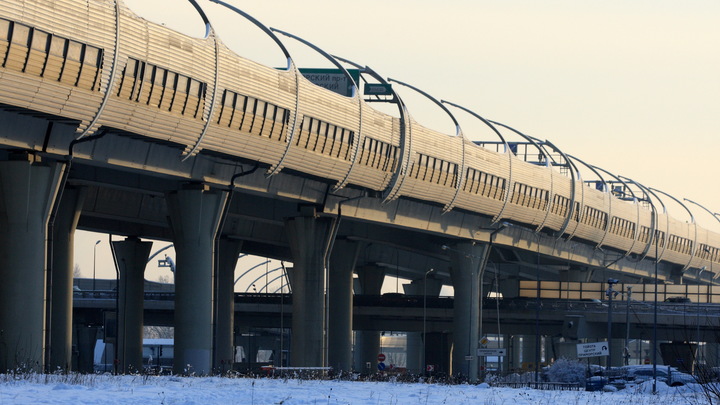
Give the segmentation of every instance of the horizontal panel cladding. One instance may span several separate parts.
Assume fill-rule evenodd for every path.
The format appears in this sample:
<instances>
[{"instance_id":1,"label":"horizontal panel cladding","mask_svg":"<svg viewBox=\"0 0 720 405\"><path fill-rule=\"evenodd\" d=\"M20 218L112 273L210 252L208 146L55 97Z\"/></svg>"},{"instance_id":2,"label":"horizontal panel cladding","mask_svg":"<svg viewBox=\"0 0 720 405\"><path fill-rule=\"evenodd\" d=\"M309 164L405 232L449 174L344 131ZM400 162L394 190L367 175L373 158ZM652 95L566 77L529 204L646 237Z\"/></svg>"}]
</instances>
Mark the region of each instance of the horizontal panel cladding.
<instances>
[{"instance_id":1,"label":"horizontal panel cladding","mask_svg":"<svg viewBox=\"0 0 720 405\"><path fill-rule=\"evenodd\" d=\"M456 207L478 212L490 216L495 216L501 211L504 204L505 197L508 192L509 160L508 155L495 152L478 146L466 140L465 147L465 170L463 180L457 202Z\"/></svg>"},{"instance_id":2,"label":"horizontal panel cladding","mask_svg":"<svg viewBox=\"0 0 720 405\"><path fill-rule=\"evenodd\" d=\"M136 17L131 11L124 9L123 14L120 48L116 78L109 102L102 118L102 124L187 146L195 144L204 127L204 114L214 83L214 69L202 68L202 64L214 67L214 47L212 41L189 38Z\"/></svg>"},{"instance_id":3,"label":"horizontal panel cladding","mask_svg":"<svg viewBox=\"0 0 720 405\"><path fill-rule=\"evenodd\" d=\"M608 207L610 195L583 184L583 198L578 217L576 217L577 222L577 226L573 234L580 238L598 242L602 241L608 224L609 218L606 211Z\"/></svg>"},{"instance_id":4,"label":"horizontal panel cladding","mask_svg":"<svg viewBox=\"0 0 720 405\"><path fill-rule=\"evenodd\" d=\"M0 59L2 63L2 69L21 73L25 78L2 87L8 92L15 86L15 94L8 97L18 97L31 88L34 94L29 104L17 105L43 112L62 115L70 118L87 121L96 113L102 99L100 91L105 48L112 47L110 36L99 31L88 31L87 27L81 25L73 29L64 29L56 24L59 20L72 20L89 21L91 17L96 18L100 27L114 22L113 7L103 6L101 1L88 10L88 6L75 11L72 7L55 9L56 4L49 7L28 4L24 14L16 20L0 17ZM54 10L48 14L48 9Z\"/></svg>"},{"instance_id":5,"label":"horizontal panel cladding","mask_svg":"<svg viewBox=\"0 0 720 405\"><path fill-rule=\"evenodd\" d=\"M504 218L513 220L533 226L540 226L543 222L546 216L550 201L551 169L544 166L538 166L513 157L512 170L512 183L510 191L509 202L503 214Z\"/></svg>"},{"instance_id":6,"label":"horizontal panel cladding","mask_svg":"<svg viewBox=\"0 0 720 405\"><path fill-rule=\"evenodd\" d=\"M358 139L359 121L359 108L358 99L345 97L311 83L304 78L300 76L300 108L301 118L299 126L283 165L288 168L302 171L314 175L334 180L342 180L350 168L352 161L352 152ZM317 159L322 156L322 160Z\"/></svg>"},{"instance_id":7,"label":"horizontal panel cladding","mask_svg":"<svg viewBox=\"0 0 720 405\"><path fill-rule=\"evenodd\" d=\"M637 203L621 200L614 199L612 202L612 210L608 230L608 236L602 244L612 246L624 252L632 251L631 250L635 244L638 249L640 244L634 242L637 225L638 207ZM632 250L635 252L638 250Z\"/></svg>"},{"instance_id":8,"label":"horizontal panel cladding","mask_svg":"<svg viewBox=\"0 0 720 405\"><path fill-rule=\"evenodd\" d=\"M218 95L216 102L216 110L204 142L205 148L272 165L278 163L284 154L295 116L296 89L294 72L270 68L249 60L241 58L221 43L219 72ZM298 117L297 127L299 128L302 117Z\"/></svg>"},{"instance_id":9,"label":"horizontal panel cladding","mask_svg":"<svg viewBox=\"0 0 720 405\"><path fill-rule=\"evenodd\" d=\"M448 136L426 128L415 122L412 122L412 146L413 152L407 174L400 191L401 195L414 198L424 199L430 196L434 201L445 205L451 203L455 195L462 165L462 152L464 138L455 136Z\"/></svg>"},{"instance_id":10,"label":"horizontal panel cladding","mask_svg":"<svg viewBox=\"0 0 720 405\"><path fill-rule=\"evenodd\" d=\"M385 190L400 162L400 136L399 127L394 125L393 118L374 109L368 104L363 102L362 119L362 138L360 147L348 183L359 186L379 190Z\"/></svg>"},{"instance_id":11,"label":"horizontal panel cladding","mask_svg":"<svg viewBox=\"0 0 720 405\"><path fill-rule=\"evenodd\" d=\"M545 227L554 231L559 231L562 227L571 209L571 201L572 179L552 168L552 193L550 207Z\"/></svg>"},{"instance_id":12,"label":"horizontal panel cladding","mask_svg":"<svg viewBox=\"0 0 720 405\"><path fill-rule=\"evenodd\" d=\"M720 261L720 235L661 213L654 236L652 226L653 212L647 207L619 200L577 181L573 200L571 179L552 169L536 166L494 151L483 149L461 138L433 131L411 120L408 129L413 135L407 155L403 155L399 120L373 109L371 105L319 88L294 71L275 70L240 57L220 43L219 75L215 77L215 38L192 38L140 18L121 3L121 37L113 89L108 89L109 100L99 124L190 147L197 143L207 124L208 130L200 148L276 165L290 148L282 166L333 181L348 178L348 184L380 190L385 189L406 156L407 176L398 194L440 205L451 203L458 183L460 188L454 207L495 217L506 205L503 217L527 224L560 230L570 212L575 211L565 233L611 247L640 254L645 251L653 236L657 247L666 251L662 259L685 265L695 255L691 265L698 267ZM98 111L108 85L115 44L115 0L74 1L62 0L51 2L7 0L0 3L0 103L80 121L86 127ZM293 124L297 130L290 141Z\"/></svg>"}]
</instances>

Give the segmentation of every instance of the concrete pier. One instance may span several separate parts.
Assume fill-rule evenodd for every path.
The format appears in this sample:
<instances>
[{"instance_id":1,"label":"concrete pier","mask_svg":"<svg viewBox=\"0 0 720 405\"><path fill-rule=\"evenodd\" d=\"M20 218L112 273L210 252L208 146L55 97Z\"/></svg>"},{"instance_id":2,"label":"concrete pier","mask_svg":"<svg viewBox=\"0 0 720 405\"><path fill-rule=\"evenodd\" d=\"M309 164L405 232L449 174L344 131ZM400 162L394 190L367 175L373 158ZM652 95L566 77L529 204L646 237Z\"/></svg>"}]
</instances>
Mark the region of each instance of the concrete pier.
<instances>
[{"instance_id":1,"label":"concrete pier","mask_svg":"<svg viewBox=\"0 0 720 405\"><path fill-rule=\"evenodd\" d=\"M170 221L177 258L175 281L176 286L175 321L174 372L178 374L209 374L212 370L214 303L213 299L214 281L214 243L224 206L227 199L227 192L212 190L201 184L188 184L179 190L168 194L167 199Z\"/></svg>"},{"instance_id":2,"label":"concrete pier","mask_svg":"<svg viewBox=\"0 0 720 405\"><path fill-rule=\"evenodd\" d=\"M144 292L144 274L150 252L152 248L152 242L144 242L136 237L129 237L122 241L113 241L112 244L120 277L118 289L118 373L135 373L143 370L142 356L144 315L143 314Z\"/></svg>"},{"instance_id":3,"label":"concrete pier","mask_svg":"<svg viewBox=\"0 0 720 405\"><path fill-rule=\"evenodd\" d=\"M353 309L353 272L360 247L360 243L341 239L335 241L330 260L330 265L328 277L328 300L329 304L328 313L328 365L336 372L352 370L352 331Z\"/></svg>"},{"instance_id":4,"label":"concrete pier","mask_svg":"<svg viewBox=\"0 0 720 405\"><path fill-rule=\"evenodd\" d=\"M330 234L331 222L330 218L318 218L311 207L303 207L302 215L285 220L285 227L293 258L294 267L289 273L293 298L292 336L291 345L291 366L302 367L316 367L325 365L324 325L325 311L324 291L325 283L325 269L324 256Z\"/></svg>"},{"instance_id":5,"label":"concrete pier","mask_svg":"<svg viewBox=\"0 0 720 405\"><path fill-rule=\"evenodd\" d=\"M66 372L70 371L72 360L72 318L74 255L74 235L80 215L85 194L83 189L68 187L63 192L53 225L52 244L51 291L49 367L48 371L52 372L59 371Z\"/></svg>"},{"instance_id":6,"label":"concrete pier","mask_svg":"<svg viewBox=\"0 0 720 405\"><path fill-rule=\"evenodd\" d=\"M485 244L461 243L446 249L449 255L451 264L450 272L454 289L455 305L454 304L453 336L452 376L465 376L471 382L477 381L478 375L478 360L477 353L480 325L481 283L484 266L489 249L489 245Z\"/></svg>"},{"instance_id":7,"label":"concrete pier","mask_svg":"<svg viewBox=\"0 0 720 405\"><path fill-rule=\"evenodd\" d=\"M51 162L43 163L38 156L26 153L11 153L8 160L0 161L0 280L0 366L0 373L8 370L43 371L45 362L46 283L46 246L48 219L59 190L62 164Z\"/></svg>"}]
</instances>

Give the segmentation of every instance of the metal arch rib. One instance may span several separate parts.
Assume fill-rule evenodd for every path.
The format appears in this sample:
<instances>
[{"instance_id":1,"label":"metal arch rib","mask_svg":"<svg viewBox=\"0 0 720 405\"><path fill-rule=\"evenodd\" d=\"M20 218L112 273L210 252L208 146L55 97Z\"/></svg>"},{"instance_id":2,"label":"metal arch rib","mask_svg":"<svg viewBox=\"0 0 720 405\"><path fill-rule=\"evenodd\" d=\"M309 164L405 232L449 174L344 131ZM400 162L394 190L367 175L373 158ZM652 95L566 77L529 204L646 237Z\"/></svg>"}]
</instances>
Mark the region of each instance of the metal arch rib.
<instances>
[{"instance_id":1,"label":"metal arch rib","mask_svg":"<svg viewBox=\"0 0 720 405\"><path fill-rule=\"evenodd\" d=\"M467 108L445 100L441 100L441 102L458 108L478 119L489 127L500 139L504 145L504 153L507 154L509 166L508 167L509 172L507 180L508 184L508 190L511 190L513 166L513 158L512 153L509 153L510 149L506 140L493 124L488 120L471 110ZM503 207L493 219L491 224L495 224L499 222L508 200L509 192L507 192ZM464 180L465 168L464 170L465 162L463 155L463 180ZM463 149L463 153L464 155L464 147Z\"/></svg>"},{"instance_id":2,"label":"metal arch rib","mask_svg":"<svg viewBox=\"0 0 720 405\"><path fill-rule=\"evenodd\" d=\"M551 158L549 154L536 142L537 138L532 137L525 134L509 126L499 122L491 120L488 121L495 125L498 125L511 131L517 134L525 139L532 144L545 156L546 162L550 163L549 162Z\"/></svg>"},{"instance_id":3,"label":"metal arch rib","mask_svg":"<svg viewBox=\"0 0 720 405\"><path fill-rule=\"evenodd\" d=\"M603 184L604 188L608 188L607 186L607 182L597 169L595 166L589 164L578 158L571 155L567 155L575 160L579 162L592 171L600 180ZM597 248L601 247L606 235L609 228L609 218L605 230L605 234L601 240L596 247ZM581 203L581 211L578 216L578 221L581 222L582 220L582 210L584 207L584 200L582 205ZM611 207L609 203L608 216L610 216L611 212ZM584 198L584 190L583 192L583 200Z\"/></svg>"},{"instance_id":4,"label":"metal arch rib","mask_svg":"<svg viewBox=\"0 0 720 405\"><path fill-rule=\"evenodd\" d=\"M636 203L638 199L637 197L631 188L627 186L626 182L622 178L622 176L612 174L606 170L598 167L598 170L601 170L617 180L623 184L623 186L629 190L632 196L634 202L636 206L636 228L633 237L633 243L630 248L625 254L624 257L626 257L630 254L636 243L639 232L640 220L640 205ZM608 220L608 231L610 228L612 219L612 215ZM610 193L610 199L614 198L611 191Z\"/></svg>"},{"instance_id":5,"label":"metal arch rib","mask_svg":"<svg viewBox=\"0 0 720 405\"><path fill-rule=\"evenodd\" d=\"M96 126L109 100L114 85L117 67L118 56L120 45L120 0L115 0L115 42L109 78L103 99L97 111L92 119L81 133L76 136L76 140L82 138L94 132ZM76 132L80 132L83 125L80 125L76 130Z\"/></svg>"},{"instance_id":6,"label":"metal arch rib","mask_svg":"<svg viewBox=\"0 0 720 405\"><path fill-rule=\"evenodd\" d=\"M654 203L650 197L650 193L648 188L634 180L624 176L619 176L627 180L636 185L641 189L644 194L644 200L650 203L652 208L653 214L651 224L651 234L649 235L648 242L642 254L640 259L641 261L645 259L649 252L653 242L655 239L655 234L657 230L659 219L658 215L657 210ZM638 231L637 231L639 236L639 229Z\"/></svg>"},{"instance_id":7,"label":"metal arch rib","mask_svg":"<svg viewBox=\"0 0 720 405\"><path fill-rule=\"evenodd\" d=\"M277 163L270 167L266 173L267 178L278 173L282 168L282 164L287 156L298 127L299 107L299 72L288 50L279 38L269 28L253 17L245 12L221 0L210 0L210 1L225 7L240 15L262 30L266 34L276 43L283 53L287 61L287 71L293 71L295 78L295 108L289 134L286 140L287 145L284 152Z\"/></svg>"},{"instance_id":8,"label":"metal arch rib","mask_svg":"<svg viewBox=\"0 0 720 405\"><path fill-rule=\"evenodd\" d=\"M279 47L288 61L288 65L287 70L291 69L290 63L292 60L288 50L275 34L267 27L259 21L250 15L234 6L220 0L208 0L210 1L223 6L235 12L243 17L248 20L259 28L271 38Z\"/></svg>"},{"instance_id":9,"label":"metal arch rib","mask_svg":"<svg viewBox=\"0 0 720 405\"><path fill-rule=\"evenodd\" d=\"M208 23L207 27L209 31L208 37L212 37L214 43L215 63L214 81L211 100L209 106L205 106L207 112L204 112L206 119L203 129L195 144L192 149L184 153L181 161L185 161L190 157L195 155L199 152L200 146L208 130L212 120L215 109L216 100L218 91L219 75L219 55L220 51L219 46L219 39L213 28Z\"/></svg>"},{"instance_id":10,"label":"metal arch rib","mask_svg":"<svg viewBox=\"0 0 720 405\"><path fill-rule=\"evenodd\" d=\"M487 120L494 125L498 125L511 131L519 135L535 146L545 157L546 162L550 162L550 157L545 150L538 145L534 138L531 137L509 126L493 120ZM503 206L500 212L492 221L493 224L499 222L510 200L510 196L512 192L513 188L512 179L512 174L509 179L508 187ZM539 232L540 228L536 228L535 233ZM511 160L513 153L510 153ZM506 148L508 145L506 142Z\"/></svg>"},{"instance_id":11,"label":"metal arch rib","mask_svg":"<svg viewBox=\"0 0 720 405\"><path fill-rule=\"evenodd\" d=\"M347 182L356 160L358 148L362 139L362 101L358 95L358 85L349 73L334 57L315 45L299 37L281 30L272 27L268 29L272 32L276 32L298 41L314 50L327 59L342 71L344 76L353 84L351 98L357 97L359 101L359 122L357 138L352 150L351 162L351 166L344 178L334 186L334 191L342 188ZM274 175L282 169L282 165L289 152L292 145L292 140L297 129L297 119L299 115L299 103L300 73L293 63L296 81L296 112L293 124L292 132L288 139L288 143L282 157L276 165L268 170L268 177Z\"/></svg>"},{"instance_id":12,"label":"metal arch rib","mask_svg":"<svg viewBox=\"0 0 720 405\"><path fill-rule=\"evenodd\" d=\"M687 211L690 216L692 224L694 228L694 239L691 248L690 260L688 262L681 271L684 272L689 268L692 261L694 259L697 247L697 224L695 220L694 216L691 210L683 203L679 200L673 196L658 189L650 188L652 190L663 194L667 196L676 202L680 205ZM669 240L669 234L668 237Z\"/></svg>"},{"instance_id":13,"label":"metal arch rib","mask_svg":"<svg viewBox=\"0 0 720 405\"><path fill-rule=\"evenodd\" d=\"M548 140L543 141L556 151L562 156L566 163L569 169L571 181L571 185L570 190L572 196L570 200L571 207L568 211L568 215L565 219L563 225L559 231L555 235L558 240L564 233L569 223L574 207L574 199L576 188L576 174L575 170L577 169L566 154L558 148L558 147ZM545 221L546 222L550 212L550 205L553 201L549 201L548 208Z\"/></svg>"},{"instance_id":14,"label":"metal arch rib","mask_svg":"<svg viewBox=\"0 0 720 405\"><path fill-rule=\"evenodd\" d=\"M342 180L341 180L334 186L333 190L336 191L344 187L349 180L350 175L355 165L358 149L363 140L362 127L362 115L363 111L362 104L362 100L359 96L358 85L349 73L338 61L335 57L310 42L290 33L272 27L268 28L273 32L276 32L296 40L309 47L320 54L327 59L340 70L349 82L352 83L352 94L351 98L358 98L358 132L351 153L351 163L350 167ZM282 158L275 167L280 169L284 160L293 142L289 142L285 152ZM299 73L296 68L296 92L299 97ZM277 173L274 169L270 175Z\"/></svg>"},{"instance_id":15,"label":"metal arch rib","mask_svg":"<svg viewBox=\"0 0 720 405\"><path fill-rule=\"evenodd\" d=\"M660 202L663 209L663 212L666 216L666 221L665 236L663 240L663 245L662 252L655 258L658 262L663 257L665 252L667 248L667 244L669 236L669 225L670 219L667 214L667 210L665 205L663 201L655 192L653 188L647 187L647 191ZM659 240L656 245L659 246ZM659 224L659 218L658 221Z\"/></svg>"},{"instance_id":16,"label":"metal arch rib","mask_svg":"<svg viewBox=\"0 0 720 405\"><path fill-rule=\"evenodd\" d=\"M353 93L351 97L352 99L358 95L358 87L355 81L349 73L334 57L312 43L297 36L281 30L271 27L269 29L270 31L279 33L288 37L296 40L309 47L320 54L327 59L334 65L341 70L346 79L353 84Z\"/></svg>"},{"instance_id":17,"label":"metal arch rib","mask_svg":"<svg viewBox=\"0 0 720 405\"><path fill-rule=\"evenodd\" d=\"M455 187L455 192L452 199L443 207L443 214L452 210L458 197L463 178L463 174L465 167L465 139L461 128L457 120L447 107L444 106L442 102L421 89L395 79L388 78L388 82L394 82L411 89L426 97L441 108L452 120L456 127L456 137L459 137L461 142L461 166L460 175L457 176Z\"/></svg>"},{"instance_id":18,"label":"metal arch rib","mask_svg":"<svg viewBox=\"0 0 720 405\"><path fill-rule=\"evenodd\" d=\"M360 96L359 98L359 85L358 87L358 101L360 108L359 128L360 128L358 139L358 141L353 149L353 154L351 167L346 174L345 178L336 185L334 189L335 191L345 186L349 180L351 174L356 165L360 146L364 140L364 136L362 133L362 114L364 102ZM334 55L330 55L333 59L346 63L371 76L383 84L388 84L388 82L381 76L368 66L363 66L347 59ZM392 90L391 90L398 106L399 112L401 119L404 119L403 109L405 108L399 96ZM392 177L396 177L397 171L396 171ZM399 166L398 167L402 166L402 162Z\"/></svg>"}]
</instances>

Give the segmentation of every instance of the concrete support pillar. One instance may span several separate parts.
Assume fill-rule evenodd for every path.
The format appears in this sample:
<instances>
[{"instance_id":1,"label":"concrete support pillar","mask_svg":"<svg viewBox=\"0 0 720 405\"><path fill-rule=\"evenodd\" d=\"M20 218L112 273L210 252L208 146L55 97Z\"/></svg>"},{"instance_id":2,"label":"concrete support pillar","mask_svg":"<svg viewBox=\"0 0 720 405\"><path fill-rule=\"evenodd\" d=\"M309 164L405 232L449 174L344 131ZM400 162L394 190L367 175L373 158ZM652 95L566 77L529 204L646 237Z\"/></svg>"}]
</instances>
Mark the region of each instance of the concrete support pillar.
<instances>
[{"instance_id":1,"label":"concrete support pillar","mask_svg":"<svg viewBox=\"0 0 720 405\"><path fill-rule=\"evenodd\" d=\"M427 298L432 297L434 298L439 296L442 286L441 280L435 278L430 274L426 273L424 277L419 279L414 280L409 284L403 284L404 293L408 295L423 296L423 332L408 332L407 335L407 368L410 373L424 373L426 369L427 347L425 334L436 330L433 326L432 317L428 317L427 302Z\"/></svg>"},{"instance_id":2,"label":"concrete support pillar","mask_svg":"<svg viewBox=\"0 0 720 405\"><path fill-rule=\"evenodd\" d=\"M10 159L0 162L0 372L18 369L43 372L45 359L46 285L46 246L48 219L59 189L63 165L55 163L44 164L37 156L22 153L10 155Z\"/></svg>"},{"instance_id":3,"label":"concrete support pillar","mask_svg":"<svg viewBox=\"0 0 720 405\"><path fill-rule=\"evenodd\" d=\"M503 343L502 347L506 350L506 355L502 358L501 363L501 374L507 374L511 369L513 367L512 362L513 355L515 348L514 340L512 335L504 334L503 337Z\"/></svg>"},{"instance_id":4,"label":"concrete support pillar","mask_svg":"<svg viewBox=\"0 0 720 405\"><path fill-rule=\"evenodd\" d=\"M97 340L97 336L98 328L94 326L87 326L83 325L77 327L76 332L78 351L78 361L77 371L81 373L94 373L94 351Z\"/></svg>"},{"instance_id":5,"label":"concrete support pillar","mask_svg":"<svg viewBox=\"0 0 720 405\"><path fill-rule=\"evenodd\" d=\"M59 371L66 372L70 371L72 360L72 318L74 255L74 235L84 199L84 193L82 189L68 187L63 192L56 215L53 230L51 281L51 302L49 372Z\"/></svg>"},{"instance_id":6,"label":"concrete support pillar","mask_svg":"<svg viewBox=\"0 0 720 405\"><path fill-rule=\"evenodd\" d=\"M218 241L218 265L216 283L216 327L214 351L214 369L221 372L231 370L234 357L234 327L235 323L234 314L235 303L234 298L234 273L242 245L242 241L223 238Z\"/></svg>"},{"instance_id":7,"label":"concrete support pillar","mask_svg":"<svg viewBox=\"0 0 720 405\"><path fill-rule=\"evenodd\" d=\"M355 355L354 362L356 370L364 372L373 372L376 370L377 356L380 352L380 331L357 331L356 336ZM361 266L356 269L360 286L361 293L368 295L380 295L385 275L385 268L377 266ZM366 366L367 362L372 365L369 371Z\"/></svg>"},{"instance_id":8,"label":"concrete support pillar","mask_svg":"<svg viewBox=\"0 0 720 405\"><path fill-rule=\"evenodd\" d=\"M328 366L332 367L336 372L352 370L352 331L353 309L353 272L360 247L359 243L343 239L335 240L330 261L328 280L329 307L328 312Z\"/></svg>"},{"instance_id":9,"label":"concrete support pillar","mask_svg":"<svg viewBox=\"0 0 720 405\"><path fill-rule=\"evenodd\" d=\"M707 342L704 346L704 351L702 357L706 363L708 367L720 367L720 343L714 342Z\"/></svg>"},{"instance_id":10,"label":"concrete support pillar","mask_svg":"<svg viewBox=\"0 0 720 405\"><path fill-rule=\"evenodd\" d=\"M453 247L447 249L450 257L451 266L450 271L454 289L453 346L451 373L455 376L466 376L471 383L477 381L478 375L478 363L477 352L480 329L480 315L481 295L480 288L484 266L490 245L484 244L460 243Z\"/></svg>"},{"instance_id":11,"label":"concrete support pillar","mask_svg":"<svg viewBox=\"0 0 720 405\"><path fill-rule=\"evenodd\" d=\"M323 338L325 310L324 293L324 271L325 267L324 256L330 234L331 222L330 218L317 218L313 208L303 206L303 215L285 220L285 226L293 258L294 269L289 273L292 287L293 303L291 354L291 366L323 366L325 362Z\"/></svg>"},{"instance_id":12,"label":"concrete support pillar","mask_svg":"<svg viewBox=\"0 0 720 405\"><path fill-rule=\"evenodd\" d=\"M624 359L625 351L625 339L611 339L610 343L611 345L610 350L612 358L611 359L611 366L615 367L619 367L625 365L625 357Z\"/></svg>"},{"instance_id":13,"label":"concrete support pillar","mask_svg":"<svg viewBox=\"0 0 720 405\"><path fill-rule=\"evenodd\" d=\"M123 374L143 371L142 355L144 319L143 315L144 291L144 272L152 246L152 242L144 242L136 237L129 237L122 241L113 241L112 245L120 277L118 288L118 334L117 338L118 350L118 371Z\"/></svg>"},{"instance_id":14,"label":"concrete support pillar","mask_svg":"<svg viewBox=\"0 0 720 405\"><path fill-rule=\"evenodd\" d=\"M211 190L205 185L191 184L167 195L167 200L170 224L173 232L173 240L177 256L175 279L176 292L175 311L174 370L176 374L194 373L202 375L210 373L212 364L214 305L213 300L214 278L214 240L217 234L223 208L227 199L227 192Z\"/></svg>"},{"instance_id":15,"label":"concrete support pillar","mask_svg":"<svg viewBox=\"0 0 720 405\"><path fill-rule=\"evenodd\" d=\"M537 357L541 361L539 354L536 358L536 355L536 335L522 335L521 338L521 360L520 358L522 368L528 371L535 371L535 362Z\"/></svg>"},{"instance_id":16,"label":"concrete support pillar","mask_svg":"<svg viewBox=\"0 0 720 405\"><path fill-rule=\"evenodd\" d=\"M505 278L499 280L498 285L498 289L503 298L507 299L511 299L519 296L519 278Z\"/></svg>"}]
</instances>

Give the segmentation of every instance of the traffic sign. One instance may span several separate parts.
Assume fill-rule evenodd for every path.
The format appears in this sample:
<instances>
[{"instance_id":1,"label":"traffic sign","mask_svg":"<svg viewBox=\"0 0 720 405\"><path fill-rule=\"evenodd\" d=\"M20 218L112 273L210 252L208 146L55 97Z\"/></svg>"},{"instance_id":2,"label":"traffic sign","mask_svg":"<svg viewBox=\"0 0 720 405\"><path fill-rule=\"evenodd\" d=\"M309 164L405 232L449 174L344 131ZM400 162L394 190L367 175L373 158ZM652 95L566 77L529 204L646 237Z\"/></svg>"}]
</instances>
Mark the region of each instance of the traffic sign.
<instances>
[{"instance_id":1,"label":"traffic sign","mask_svg":"<svg viewBox=\"0 0 720 405\"><path fill-rule=\"evenodd\" d=\"M381 371L385 370L386 366L385 363L381 362L379 363L378 363L377 367L379 371Z\"/></svg>"},{"instance_id":2,"label":"traffic sign","mask_svg":"<svg viewBox=\"0 0 720 405\"><path fill-rule=\"evenodd\" d=\"M386 358L385 354L381 353L379 355L378 353L377 360L379 362L383 362L387 359Z\"/></svg>"},{"instance_id":3,"label":"traffic sign","mask_svg":"<svg viewBox=\"0 0 720 405\"><path fill-rule=\"evenodd\" d=\"M577 344L577 357L580 358L594 357L605 356L609 356L609 351L608 342L597 342L595 343Z\"/></svg>"},{"instance_id":4,"label":"traffic sign","mask_svg":"<svg viewBox=\"0 0 720 405\"><path fill-rule=\"evenodd\" d=\"M506 355L506 349L501 348L499 349L494 348L492 349L482 348L478 348L477 350L477 354L479 357L483 357L494 356L501 357Z\"/></svg>"}]
</instances>

